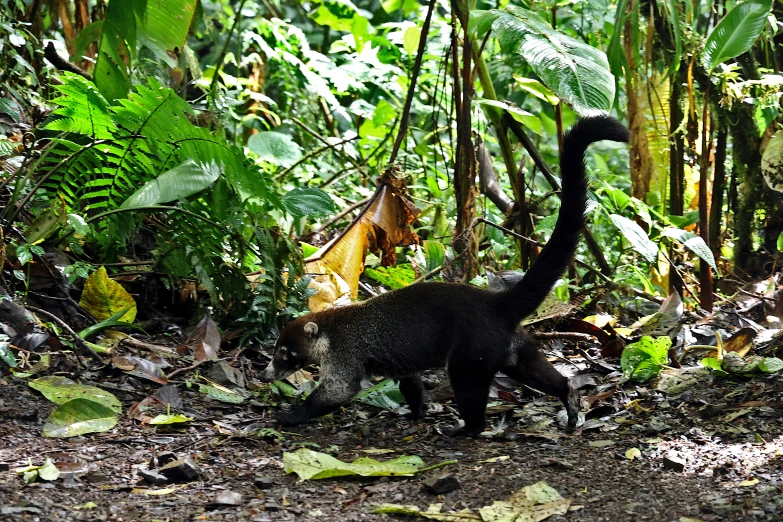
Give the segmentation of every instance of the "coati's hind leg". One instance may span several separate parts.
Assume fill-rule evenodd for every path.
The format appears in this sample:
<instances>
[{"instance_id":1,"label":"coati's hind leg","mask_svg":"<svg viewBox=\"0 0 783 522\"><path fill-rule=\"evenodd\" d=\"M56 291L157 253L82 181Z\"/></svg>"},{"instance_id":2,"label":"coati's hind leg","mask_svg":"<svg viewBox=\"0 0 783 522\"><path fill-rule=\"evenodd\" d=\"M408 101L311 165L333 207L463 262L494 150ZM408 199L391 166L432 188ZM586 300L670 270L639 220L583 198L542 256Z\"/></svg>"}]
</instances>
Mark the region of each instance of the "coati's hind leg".
<instances>
[{"instance_id":1,"label":"coati's hind leg","mask_svg":"<svg viewBox=\"0 0 783 522\"><path fill-rule=\"evenodd\" d=\"M572 388L567 378L560 374L539 350L534 340L522 332L518 332L515 336L511 349L514 351L509 355L509 360L500 370L516 381L542 392L559 398L566 408L568 416L568 429L576 428L580 408L578 395Z\"/></svg>"},{"instance_id":2,"label":"coati's hind leg","mask_svg":"<svg viewBox=\"0 0 783 522\"><path fill-rule=\"evenodd\" d=\"M456 347L452 352L448 364L448 371L456 405L459 412L465 424L461 431L463 434L474 437L481 433L486 426L486 417L485 413L491 381L497 370L487 351L468 346L463 349ZM484 357L476 357L479 353L484 353Z\"/></svg>"},{"instance_id":3,"label":"coati's hind leg","mask_svg":"<svg viewBox=\"0 0 783 522\"><path fill-rule=\"evenodd\" d=\"M282 413L278 417L279 422L285 426L292 426L307 422L315 418L332 412L355 397L361 389L361 380L359 376L353 376L342 374L340 378L330 375L324 376L322 366L322 378L316 390L309 395L302 405L291 411Z\"/></svg>"},{"instance_id":4,"label":"coati's hind leg","mask_svg":"<svg viewBox=\"0 0 783 522\"><path fill-rule=\"evenodd\" d=\"M418 420L423 418L426 412L426 404L424 400L424 386L420 375L414 374L399 379L399 389L405 399L411 412L409 417L414 420Z\"/></svg>"}]
</instances>

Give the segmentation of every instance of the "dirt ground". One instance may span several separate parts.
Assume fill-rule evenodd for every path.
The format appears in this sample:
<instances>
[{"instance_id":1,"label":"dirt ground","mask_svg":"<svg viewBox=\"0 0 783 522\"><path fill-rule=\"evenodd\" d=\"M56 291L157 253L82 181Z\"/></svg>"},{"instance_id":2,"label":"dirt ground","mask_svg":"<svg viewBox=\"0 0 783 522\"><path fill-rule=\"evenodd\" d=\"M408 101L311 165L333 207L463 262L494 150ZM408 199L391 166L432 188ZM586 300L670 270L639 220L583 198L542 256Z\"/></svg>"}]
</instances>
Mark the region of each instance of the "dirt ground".
<instances>
[{"instance_id":1,"label":"dirt ground","mask_svg":"<svg viewBox=\"0 0 783 522\"><path fill-rule=\"evenodd\" d=\"M443 503L443 511L474 510L507 498L522 487L543 480L572 502L572 511L548 520L571 521L686 521L690 519L732 521L783 520L783 382L778 375L746 381L723 380L693 388L674 401L646 400L642 390L637 409L600 408L588 414L588 425L570 436L550 422L561 408L556 399L540 398L521 405L516 413L538 422L538 434L526 434L515 418L509 418L505 436L490 439L452 438L441 433L457 420L447 400L441 412L431 412L422 424L415 424L394 413L354 403L323 423L286 431L284 441L241 434L272 423L268 409L259 404L228 405L181 387L186 411L197 419L177 431L144 426L124 416L112 431L67 439L42 438L42 424L54 406L13 376L0 379L0 520L275 520L384 520L372 510L380 503L414 504L423 509L435 502ZM366 448L391 449L394 453L372 456L380 460L402 455L419 455L428 465L455 458L458 463L408 478L338 478L301 482L283 470L282 453L304 447L317 449L347 461L366 455ZM189 456L200 466L201 479L172 486L148 486L138 475L155 456L170 450L178 457ZM41 464L48 455L63 473L58 481L26 484L14 469L28 463ZM460 487L440 497L423 488L422 479L446 473L454 474ZM111 390L128 406L146 395L121 386ZM664 457L684 461L683 471L664 468ZM625 452L638 447L642 457L630 461ZM482 462L493 457L509 457L496 463ZM494 426L502 419L496 414L489 419ZM170 487L162 496L148 493Z\"/></svg>"}]
</instances>

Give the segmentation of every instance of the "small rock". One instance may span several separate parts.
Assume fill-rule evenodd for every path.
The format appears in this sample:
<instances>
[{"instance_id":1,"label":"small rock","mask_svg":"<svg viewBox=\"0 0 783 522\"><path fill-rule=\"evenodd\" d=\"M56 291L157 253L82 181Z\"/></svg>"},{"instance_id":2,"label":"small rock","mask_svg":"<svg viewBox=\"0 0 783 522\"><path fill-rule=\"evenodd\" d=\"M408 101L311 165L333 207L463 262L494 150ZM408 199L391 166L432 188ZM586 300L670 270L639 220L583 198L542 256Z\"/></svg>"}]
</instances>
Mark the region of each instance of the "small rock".
<instances>
[{"instance_id":1,"label":"small rock","mask_svg":"<svg viewBox=\"0 0 783 522\"><path fill-rule=\"evenodd\" d=\"M540 466L549 467L555 467L565 469L573 469L574 465L564 460L555 458L547 457L549 458L544 458L539 461Z\"/></svg>"},{"instance_id":2,"label":"small rock","mask_svg":"<svg viewBox=\"0 0 783 522\"><path fill-rule=\"evenodd\" d=\"M95 471L91 471L82 476L82 480L88 483L93 484L105 483L110 481L110 477L103 473Z\"/></svg>"},{"instance_id":3,"label":"small rock","mask_svg":"<svg viewBox=\"0 0 783 522\"><path fill-rule=\"evenodd\" d=\"M149 464L149 469L153 469L158 468L163 466L178 459L175 453L171 451L163 451L152 458Z\"/></svg>"},{"instance_id":4,"label":"small rock","mask_svg":"<svg viewBox=\"0 0 783 522\"><path fill-rule=\"evenodd\" d=\"M160 473L167 477L172 481L177 482L189 482L197 480L200 476L200 469L192 459L188 456L169 463L159 469Z\"/></svg>"},{"instance_id":5,"label":"small rock","mask_svg":"<svg viewBox=\"0 0 783 522\"><path fill-rule=\"evenodd\" d=\"M263 507L263 510L269 512L279 511L279 506L274 502L270 501L266 503L265 503Z\"/></svg>"},{"instance_id":6,"label":"small rock","mask_svg":"<svg viewBox=\"0 0 783 522\"><path fill-rule=\"evenodd\" d=\"M229 506L234 506L241 505L242 501L242 495L239 493L231 491L223 491L218 493L215 499L214 503L218 505Z\"/></svg>"},{"instance_id":7,"label":"small rock","mask_svg":"<svg viewBox=\"0 0 783 522\"><path fill-rule=\"evenodd\" d=\"M676 457L670 455L663 458L663 465L664 469L669 469L675 471L680 472L684 471L685 465L685 461Z\"/></svg>"},{"instance_id":8,"label":"small rock","mask_svg":"<svg viewBox=\"0 0 783 522\"><path fill-rule=\"evenodd\" d=\"M259 489L264 490L272 488L275 484L272 478L268 477L259 476L259 477L254 478L254 485Z\"/></svg>"},{"instance_id":9,"label":"small rock","mask_svg":"<svg viewBox=\"0 0 783 522\"><path fill-rule=\"evenodd\" d=\"M162 474L155 471L149 470L140 469L139 474L145 481L151 485L160 485L165 484L170 480Z\"/></svg>"},{"instance_id":10,"label":"small rock","mask_svg":"<svg viewBox=\"0 0 783 522\"><path fill-rule=\"evenodd\" d=\"M422 482L425 487L431 492L438 495L445 494L460 488L460 484L455 476L451 474L444 474L439 476L427 479Z\"/></svg>"}]
</instances>

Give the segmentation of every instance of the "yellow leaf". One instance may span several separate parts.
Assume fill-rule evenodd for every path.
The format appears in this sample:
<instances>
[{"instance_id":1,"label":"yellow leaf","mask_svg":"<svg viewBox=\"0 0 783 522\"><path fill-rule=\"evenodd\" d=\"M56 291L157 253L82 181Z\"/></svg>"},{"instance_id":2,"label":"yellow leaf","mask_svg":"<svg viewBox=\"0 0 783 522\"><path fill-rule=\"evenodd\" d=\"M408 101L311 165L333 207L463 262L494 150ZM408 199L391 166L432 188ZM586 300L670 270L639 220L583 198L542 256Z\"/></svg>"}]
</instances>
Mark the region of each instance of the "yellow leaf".
<instances>
[{"instance_id":1,"label":"yellow leaf","mask_svg":"<svg viewBox=\"0 0 783 522\"><path fill-rule=\"evenodd\" d=\"M632 460L636 459L641 458L641 451L637 448L633 447L626 451L625 455L627 459Z\"/></svg>"},{"instance_id":2,"label":"yellow leaf","mask_svg":"<svg viewBox=\"0 0 783 522\"><path fill-rule=\"evenodd\" d=\"M102 266L88 277L85 284L81 299L79 304L94 316L97 320L102 321L125 309L129 309L119 320L130 323L135 320L137 308L134 298L118 283L109 278L106 269Z\"/></svg>"}]
</instances>

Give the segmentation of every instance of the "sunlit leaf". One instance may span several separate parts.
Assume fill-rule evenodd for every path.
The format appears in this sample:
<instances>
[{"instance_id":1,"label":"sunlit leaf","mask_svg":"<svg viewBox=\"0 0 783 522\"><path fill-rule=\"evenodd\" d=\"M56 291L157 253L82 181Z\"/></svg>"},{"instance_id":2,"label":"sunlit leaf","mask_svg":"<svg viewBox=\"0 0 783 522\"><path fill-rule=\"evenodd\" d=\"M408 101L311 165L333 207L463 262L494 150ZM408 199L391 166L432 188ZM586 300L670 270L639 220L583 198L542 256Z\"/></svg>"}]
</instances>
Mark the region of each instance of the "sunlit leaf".
<instances>
[{"instance_id":1,"label":"sunlit leaf","mask_svg":"<svg viewBox=\"0 0 783 522\"><path fill-rule=\"evenodd\" d=\"M121 321L131 323L135 320L137 309L136 303L133 297L118 283L109 278L105 267L101 267L90 275L85 283L81 299L79 304L100 321L110 318L122 310L127 309L126 313L120 318Z\"/></svg>"},{"instance_id":2,"label":"sunlit leaf","mask_svg":"<svg viewBox=\"0 0 783 522\"><path fill-rule=\"evenodd\" d=\"M668 336L663 336L655 338L648 336L643 336L638 342L630 344L625 347L621 356L621 366L624 378L643 382L658 374L663 366L668 360L668 351L671 346L671 340Z\"/></svg>"},{"instance_id":3,"label":"sunlit leaf","mask_svg":"<svg viewBox=\"0 0 783 522\"><path fill-rule=\"evenodd\" d=\"M148 422L152 425L167 425L185 423L195 419L192 417L188 417L184 415L180 414L162 414L158 415Z\"/></svg>"},{"instance_id":4,"label":"sunlit leaf","mask_svg":"<svg viewBox=\"0 0 783 522\"><path fill-rule=\"evenodd\" d=\"M522 56L546 86L579 114L584 115L606 112L612 107L615 94L615 80L610 70L606 55L600 50L554 29L537 14L521 7L509 7L505 10L471 11L470 28L480 36L492 29L492 35L498 39L503 47Z\"/></svg>"},{"instance_id":5,"label":"sunlit leaf","mask_svg":"<svg viewBox=\"0 0 783 522\"><path fill-rule=\"evenodd\" d=\"M638 224L631 220L623 216L611 213L610 217L612 222L629 242L633 248L645 258L650 263L655 263L658 255L658 248L656 244L650 240L648 236Z\"/></svg>"},{"instance_id":6,"label":"sunlit leaf","mask_svg":"<svg viewBox=\"0 0 783 522\"><path fill-rule=\"evenodd\" d=\"M713 270L718 271L712 252L702 238L691 232L675 228L666 228L661 233L662 235L673 238L690 250L700 258L708 263Z\"/></svg>"},{"instance_id":7,"label":"sunlit leaf","mask_svg":"<svg viewBox=\"0 0 783 522\"><path fill-rule=\"evenodd\" d=\"M511 104L506 102L488 99L477 99L473 101L480 106L492 106L506 111L515 119L537 134L541 135L543 131L541 121L538 117Z\"/></svg>"},{"instance_id":8,"label":"sunlit leaf","mask_svg":"<svg viewBox=\"0 0 783 522\"><path fill-rule=\"evenodd\" d=\"M421 458L417 456L402 456L388 461L380 462L374 459L366 457L359 458L350 463L343 462L329 455L305 448L301 448L295 452L283 452L283 461L286 473L296 473L301 480L318 479L351 475L366 476L414 476L424 464Z\"/></svg>"},{"instance_id":9,"label":"sunlit leaf","mask_svg":"<svg viewBox=\"0 0 783 522\"><path fill-rule=\"evenodd\" d=\"M47 437L72 437L88 433L108 431L116 425L118 420L114 411L103 404L86 399L74 399L58 406L49 416L43 427L43 435Z\"/></svg>"},{"instance_id":10,"label":"sunlit leaf","mask_svg":"<svg viewBox=\"0 0 783 522\"><path fill-rule=\"evenodd\" d=\"M396 246L416 243L418 238L408 225L413 222L418 214L418 210L404 198L404 182L388 176L383 176L375 193L360 214L342 234L325 245L314 255L306 259L306 271L312 278L310 286L319 292L309 299L308 305L313 312L329 307L336 300L345 295L355 298L358 293L359 278L364 268L365 254L370 251L383 253L382 264L386 266L393 265L396 258Z\"/></svg>"},{"instance_id":11,"label":"sunlit leaf","mask_svg":"<svg viewBox=\"0 0 783 522\"><path fill-rule=\"evenodd\" d=\"M29 386L43 394L50 401L61 405L75 399L87 399L92 402L98 403L108 408L118 414L122 412L122 406L119 400L111 393L94 386L79 384L63 376L52 375L39 378L28 382Z\"/></svg>"},{"instance_id":12,"label":"sunlit leaf","mask_svg":"<svg viewBox=\"0 0 783 522\"><path fill-rule=\"evenodd\" d=\"M710 73L718 64L735 57L749 50L760 34L766 23L772 4L772 0L747 0L738 4L719 22L708 36L702 54L702 64Z\"/></svg>"},{"instance_id":13,"label":"sunlit leaf","mask_svg":"<svg viewBox=\"0 0 783 522\"><path fill-rule=\"evenodd\" d=\"M282 167L290 167L302 157L301 148L288 135L273 131L264 131L253 135L249 139L247 145L250 150L257 155L260 159Z\"/></svg>"},{"instance_id":14,"label":"sunlit leaf","mask_svg":"<svg viewBox=\"0 0 783 522\"><path fill-rule=\"evenodd\" d=\"M204 190L217 180L220 175L220 168L214 162L208 165L198 164L192 160L188 160L178 166L162 174L141 187L123 202L120 208L135 208L166 203L186 198Z\"/></svg>"}]
</instances>

